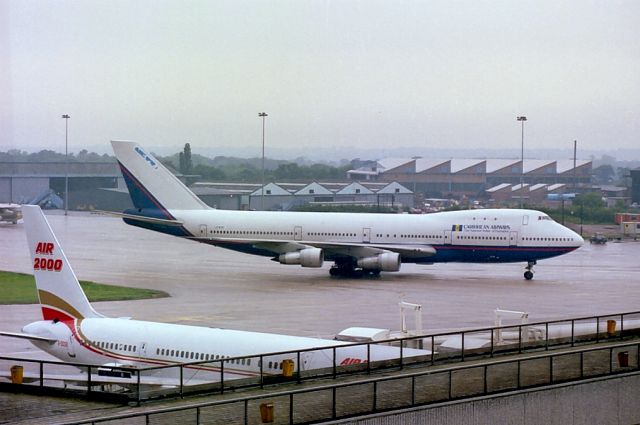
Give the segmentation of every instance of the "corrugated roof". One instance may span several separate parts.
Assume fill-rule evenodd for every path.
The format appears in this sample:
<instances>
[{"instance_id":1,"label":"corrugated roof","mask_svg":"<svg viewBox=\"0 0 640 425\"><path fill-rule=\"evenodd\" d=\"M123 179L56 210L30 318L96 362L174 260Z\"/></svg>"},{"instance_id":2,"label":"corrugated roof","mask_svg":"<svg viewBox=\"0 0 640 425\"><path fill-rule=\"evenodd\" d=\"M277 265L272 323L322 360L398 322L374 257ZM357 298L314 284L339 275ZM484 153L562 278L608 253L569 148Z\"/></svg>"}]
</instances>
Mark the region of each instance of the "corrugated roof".
<instances>
[{"instance_id":1,"label":"corrugated roof","mask_svg":"<svg viewBox=\"0 0 640 425\"><path fill-rule=\"evenodd\" d=\"M383 188L377 191L376 193L385 194L391 194L396 193L405 194L409 194L413 193L412 191L408 189L404 186L396 182L392 182ZM398 193L395 189L399 189Z\"/></svg>"},{"instance_id":2,"label":"corrugated roof","mask_svg":"<svg viewBox=\"0 0 640 425\"><path fill-rule=\"evenodd\" d=\"M540 184L535 184L531 186L530 187L530 191L540 190L541 189L546 187L547 185L548 184L544 184L538 183Z\"/></svg>"},{"instance_id":3,"label":"corrugated roof","mask_svg":"<svg viewBox=\"0 0 640 425\"><path fill-rule=\"evenodd\" d=\"M422 172L441 165L449 161L450 160L434 159L420 158L416 160L416 173Z\"/></svg>"},{"instance_id":4,"label":"corrugated roof","mask_svg":"<svg viewBox=\"0 0 640 425\"><path fill-rule=\"evenodd\" d=\"M568 171L573 170L573 165L574 161L571 159L567 159L569 160L560 160L556 161L557 165L557 173L564 173ZM584 160L576 160L576 168L580 167L591 162L592 161Z\"/></svg>"},{"instance_id":5,"label":"corrugated roof","mask_svg":"<svg viewBox=\"0 0 640 425\"><path fill-rule=\"evenodd\" d=\"M379 171L388 171L414 161L413 159L409 158L385 158L377 161L378 169L382 169Z\"/></svg>"},{"instance_id":6,"label":"corrugated roof","mask_svg":"<svg viewBox=\"0 0 640 425\"><path fill-rule=\"evenodd\" d=\"M283 188L273 183L270 183L264 186L264 192L265 196L286 195L291 195L291 193ZM262 195L262 188L260 188L255 191L251 193L251 196L255 196ZM271 193L267 193L268 190Z\"/></svg>"},{"instance_id":7,"label":"corrugated roof","mask_svg":"<svg viewBox=\"0 0 640 425\"><path fill-rule=\"evenodd\" d=\"M511 187L511 184L507 183L502 183L486 190L486 192L494 193L495 192Z\"/></svg>"},{"instance_id":8,"label":"corrugated roof","mask_svg":"<svg viewBox=\"0 0 640 425\"><path fill-rule=\"evenodd\" d=\"M556 161L550 160L525 159L524 162L524 172L525 174L530 172L544 167L552 164Z\"/></svg>"},{"instance_id":9,"label":"corrugated roof","mask_svg":"<svg viewBox=\"0 0 640 425\"><path fill-rule=\"evenodd\" d=\"M483 163L486 160L480 159L481 160L475 159L451 159L451 172L454 173L470 168Z\"/></svg>"},{"instance_id":10,"label":"corrugated roof","mask_svg":"<svg viewBox=\"0 0 640 425\"><path fill-rule=\"evenodd\" d=\"M486 173L492 173L507 167L511 167L518 164L520 161L516 159L486 159Z\"/></svg>"},{"instance_id":11,"label":"corrugated roof","mask_svg":"<svg viewBox=\"0 0 640 425\"><path fill-rule=\"evenodd\" d=\"M321 195L331 195L334 193L322 185L314 182L307 185L301 189L294 193L297 195L307 195L311 194L316 195L320 194Z\"/></svg>"},{"instance_id":12,"label":"corrugated roof","mask_svg":"<svg viewBox=\"0 0 640 425\"><path fill-rule=\"evenodd\" d=\"M355 194L357 189L361 190L360 191L359 194L373 194L374 192L369 189L361 184L357 182L355 182L351 184L339 190L339 191L335 193L340 195L349 194Z\"/></svg>"},{"instance_id":13,"label":"corrugated roof","mask_svg":"<svg viewBox=\"0 0 640 425\"><path fill-rule=\"evenodd\" d=\"M522 187L525 191L529 186L530 185L526 183L522 185L519 184L513 185L511 189L512 191L516 191L521 190Z\"/></svg>"}]
</instances>

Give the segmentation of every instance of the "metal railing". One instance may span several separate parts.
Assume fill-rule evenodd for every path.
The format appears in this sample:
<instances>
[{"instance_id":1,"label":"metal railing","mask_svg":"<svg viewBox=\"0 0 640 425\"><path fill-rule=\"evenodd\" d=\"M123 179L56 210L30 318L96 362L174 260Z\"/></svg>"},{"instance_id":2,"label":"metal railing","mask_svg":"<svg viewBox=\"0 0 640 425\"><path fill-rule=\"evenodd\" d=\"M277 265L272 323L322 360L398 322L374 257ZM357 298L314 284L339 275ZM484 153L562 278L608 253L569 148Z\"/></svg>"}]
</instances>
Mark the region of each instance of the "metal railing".
<instances>
[{"instance_id":1,"label":"metal railing","mask_svg":"<svg viewBox=\"0 0 640 425\"><path fill-rule=\"evenodd\" d=\"M249 423L260 402L278 405L280 410L284 411L289 424L338 419L356 414L366 414L501 393L562 383L578 383L582 380L606 376L640 371L640 342L618 343L605 347L584 347L571 349L567 352L534 354L516 359L495 360L473 365L458 365L386 377L368 378L354 382L341 383L259 395L125 414L114 415L67 423L67 425L93 424L144 417L149 424L154 416L192 412L195 424L206 417L208 422L214 423L217 417L221 423L228 423L228 418L216 415L216 408L232 406L245 424ZM482 377L470 390L467 386L461 389L456 386L456 380L470 376ZM433 386L428 380L438 381L441 376L445 377L444 390L428 392ZM352 402L353 393L361 397L355 412L348 407ZM321 409L316 405L308 405L324 398L330 408ZM629 365L629 353L635 349L635 364ZM570 358L569 364L565 361L563 367L553 366L563 358ZM496 375L506 376L507 384L496 382ZM538 373L534 379L529 375L532 368L538 372L546 369L547 373ZM578 367L578 373L571 373L571 368L566 366ZM315 397L302 397L314 393Z\"/></svg>"},{"instance_id":2,"label":"metal railing","mask_svg":"<svg viewBox=\"0 0 640 425\"><path fill-rule=\"evenodd\" d=\"M119 399L124 395L119 388L107 386L103 388L92 382L92 372L106 369L131 375L127 382L122 381L128 389L127 397L138 402L158 396L183 396L188 393L203 392L224 392L230 389L256 387L263 388L267 384L293 380L299 383L305 380L330 376L334 378L342 374L370 372L375 369L392 368L402 369L408 365L434 365L483 357L543 350L565 347L573 347L581 343L608 341L634 335L636 330L624 329L625 320L638 320L637 332L640 332L640 311L607 315L591 316L542 322L491 327L406 337L374 342L348 344L331 347L320 347L301 350L273 352L250 356L233 357L160 366L144 367L91 365L87 364L25 359L10 357L0 357L0 361L4 361L38 365L39 374L38 383L41 388L48 379L45 375L45 365L72 366L88 371L84 384L76 387L85 388L87 396L115 392ZM295 370L292 376L287 378L265 371L265 362L270 359L286 359L294 359ZM321 351L332 356L331 366L320 369L301 370L301 357ZM252 377L241 379L230 379L226 377L233 364L247 362L257 359L260 370ZM366 361L358 364L341 365L337 363L338 351L361 346L366 350ZM144 378L153 375L176 376L175 388L158 390L144 389ZM399 348L399 358L375 362L371 361L371 345L391 345ZM220 377L207 384L189 385L189 378L185 378L185 372L196 378L201 369L217 370ZM431 354L410 357L405 354L405 349L415 347L430 350ZM444 342L458 337L460 342L460 348L445 349ZM472 346L471 342L480 337L489 341L487 346ZM620 324L620 329L612 332L609 321L614 320ZM550 331L563 326L562 330L550 335ZM81 384L80 379L75 379L76 383Z\"/></svg>"}]
</instances>

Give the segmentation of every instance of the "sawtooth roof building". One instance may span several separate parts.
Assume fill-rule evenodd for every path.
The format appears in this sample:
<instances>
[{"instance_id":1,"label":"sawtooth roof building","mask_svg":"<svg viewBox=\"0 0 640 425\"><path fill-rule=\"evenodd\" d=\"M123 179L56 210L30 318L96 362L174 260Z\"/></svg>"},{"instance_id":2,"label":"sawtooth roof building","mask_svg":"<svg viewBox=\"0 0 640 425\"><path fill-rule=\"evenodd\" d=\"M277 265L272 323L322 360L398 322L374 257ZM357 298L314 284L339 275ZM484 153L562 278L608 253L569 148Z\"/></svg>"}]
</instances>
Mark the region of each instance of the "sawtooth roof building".
<instances>
[{"instance_id":1,"label":"sawtooth roof building","mask_svg":"<svg viewBox=\"0 0 640 425\"><path fill-rule=\"evenodd\" d=\"M541 184L549 186L561 184L576 191L589 187L593 162L585 160L572 160L549 160L525 159L524 162L518 159L441 159L419 158L387 158L368 162L360 167L347 172L348 178L355 181L398 182L416 193L422 193L426 196L445 197L488 197L487 190L503 185L513 186L523 184L527 185L522 189L531 188L541 191Z\"/></svg>"}]
</instances>

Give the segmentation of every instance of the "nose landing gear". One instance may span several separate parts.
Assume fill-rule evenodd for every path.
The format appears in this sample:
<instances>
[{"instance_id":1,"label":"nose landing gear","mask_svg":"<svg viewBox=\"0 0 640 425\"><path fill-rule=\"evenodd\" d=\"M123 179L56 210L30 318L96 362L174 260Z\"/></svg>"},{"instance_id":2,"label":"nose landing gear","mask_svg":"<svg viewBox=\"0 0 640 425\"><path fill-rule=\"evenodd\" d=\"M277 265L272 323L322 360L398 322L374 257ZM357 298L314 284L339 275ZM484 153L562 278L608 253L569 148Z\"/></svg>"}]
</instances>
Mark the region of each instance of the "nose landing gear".
<instances>
[{"instance_id":1,"label":"nose landing gear","mask_svg":"<svg viewBox=\"0 0 640 425\"><path fill-rule=\"evenodd\" d=\"M533 268L533 266L537 264L538 263L534 260L535 261L529 261L526 267L525 266L524 278L527 280L532 280L534 275Z\"/></svg>"}]
</instances>

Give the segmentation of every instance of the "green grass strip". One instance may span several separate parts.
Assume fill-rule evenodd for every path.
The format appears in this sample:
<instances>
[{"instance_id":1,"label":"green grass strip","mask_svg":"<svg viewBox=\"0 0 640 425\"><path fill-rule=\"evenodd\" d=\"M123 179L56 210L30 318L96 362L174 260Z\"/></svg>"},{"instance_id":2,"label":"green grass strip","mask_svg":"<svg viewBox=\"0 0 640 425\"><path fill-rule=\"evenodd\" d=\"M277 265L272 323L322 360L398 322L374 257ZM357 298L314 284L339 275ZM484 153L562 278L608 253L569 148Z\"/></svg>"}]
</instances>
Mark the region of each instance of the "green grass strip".
<instances>
[{"instance_id":1,"label":"green grass strip","mask_svg":"<svg viewBox=\"0 0 640 425\"><path fill-rule=\"evenodd\" d=\"M34 276L28 274L0 271L0 305L13 304L34 304L38 303ZM79 281L82 287L90 301L106 301L129 300L156 298L168 297L170 295L163 291L116 286L97 283L89 281Z\"/></svg>"}]
</instances>

